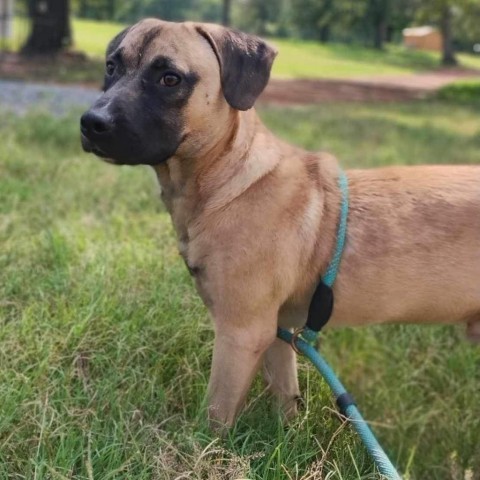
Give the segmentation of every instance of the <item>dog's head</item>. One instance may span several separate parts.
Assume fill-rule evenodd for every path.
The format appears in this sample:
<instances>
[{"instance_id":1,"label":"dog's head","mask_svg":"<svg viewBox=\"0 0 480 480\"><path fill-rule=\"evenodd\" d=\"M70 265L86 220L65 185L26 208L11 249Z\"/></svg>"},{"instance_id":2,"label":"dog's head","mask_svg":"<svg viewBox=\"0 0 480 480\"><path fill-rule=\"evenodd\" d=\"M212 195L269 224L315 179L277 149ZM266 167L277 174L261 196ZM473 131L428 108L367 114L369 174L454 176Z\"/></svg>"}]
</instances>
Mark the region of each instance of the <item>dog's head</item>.
<instances>
[{"instance_id":1,"label":"dog's head","mask_svg":"<svg viewBox=\"0 0 480 480\"><path fill-rule=\"evenodd\" d=\"M113 39L107 48L104 93L81 118L81 135L83 149L118 164L144 164L155 165L165 161L174 155L192 156L220 138L234 110L249 110L268 82L270 71L276 52L259 38L211 24L167 22L155 19L146 19L124 30Z\"/></svg>"}]
</instances>

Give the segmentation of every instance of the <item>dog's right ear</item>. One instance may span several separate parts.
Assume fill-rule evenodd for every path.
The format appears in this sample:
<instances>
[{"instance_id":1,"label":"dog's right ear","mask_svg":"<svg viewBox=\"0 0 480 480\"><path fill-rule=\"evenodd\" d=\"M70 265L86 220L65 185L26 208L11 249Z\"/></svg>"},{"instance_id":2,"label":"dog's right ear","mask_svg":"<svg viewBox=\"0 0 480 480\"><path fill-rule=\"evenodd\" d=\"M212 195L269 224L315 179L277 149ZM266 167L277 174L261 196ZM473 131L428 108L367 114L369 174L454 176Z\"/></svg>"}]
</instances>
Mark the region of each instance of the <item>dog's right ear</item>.
<instances>
[{"instance_id":1,"label":"dog's right ear","mask_svg":"<svg viewBox=\"0 0 480 480\"><path fill-rule=\"evenodd\" d=\"M131 28L131 25L120 32L112 39L108 45L106 52L106 57L107 57L113 53L119 46L124 38L127 34Z\"/></svg>"},{"instance_id":2,"label":"dog's right ear","mask_svg":"<svg viewBox=\"0 0 480 480\"><path fill-rule=\"evenodd\" d=\"M240 110L247 110L251 108L260 94L264 89L268 82L272 65L277 52L265 42L258 37L212 24L197 24L196 29L210 44L216 56L220 66L221 81L224 97L233 108Z\"/></svg>"}]
</instances>

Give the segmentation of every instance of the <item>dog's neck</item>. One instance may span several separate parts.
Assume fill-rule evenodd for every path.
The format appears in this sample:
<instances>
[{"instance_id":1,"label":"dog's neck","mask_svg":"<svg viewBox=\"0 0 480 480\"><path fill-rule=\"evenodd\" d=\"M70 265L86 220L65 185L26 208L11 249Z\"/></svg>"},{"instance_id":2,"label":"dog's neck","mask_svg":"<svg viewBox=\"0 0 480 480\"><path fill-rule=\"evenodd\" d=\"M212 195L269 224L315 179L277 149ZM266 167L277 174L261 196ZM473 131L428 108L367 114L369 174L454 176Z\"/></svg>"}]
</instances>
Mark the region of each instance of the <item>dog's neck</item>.
<instances>
[{"instance_id":1,"label":"dog's neck","mask_svg":"<svg viewBox=\"0 0 480 480\"><path fill-rule=\"evenodd\" d=\"M253 108L252 109L246 112L232 111L229 125L208 149L198 151L193 155L189 154L179 155L171 158L165 163L154 167L162 189L162 198L172 218L181 245L188 241L188 226L201 212L206 213L222 208L239 196L255 183L274 169L280 160L280 142L262 123ZM256 147L261 142L262 148Z\"/></svg>"}]
</instances>

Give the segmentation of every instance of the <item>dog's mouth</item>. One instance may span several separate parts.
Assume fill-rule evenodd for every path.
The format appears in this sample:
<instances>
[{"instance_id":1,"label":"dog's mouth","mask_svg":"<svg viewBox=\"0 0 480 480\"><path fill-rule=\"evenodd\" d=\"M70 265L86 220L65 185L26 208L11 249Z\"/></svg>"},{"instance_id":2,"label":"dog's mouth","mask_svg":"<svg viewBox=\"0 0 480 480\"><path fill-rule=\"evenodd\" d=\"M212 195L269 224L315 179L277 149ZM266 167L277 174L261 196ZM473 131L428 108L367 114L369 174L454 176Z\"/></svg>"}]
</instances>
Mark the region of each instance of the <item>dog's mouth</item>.
<instances>
[{"instance_id":1,"label":"dog's mouth","mask_svg":"<svg viewBox=\"0 0 480 480\"><path fill-rule=\"evenodd\" d=\"M93 143L82 133L81 136L81 141L84 152L91 153L101 158L105 161L109 163L115 163L115 160L111 158L108 154L95 144Z\"/></svg>"},{"instance_id":2,"label":"dog's mouth","mask_svg":"<svg viewBox=\"0 0 480 480\"><path fill-rule=\"evenodd\" d=\"M102 158L107 158L107 154L104 152L99 148L95 146L93 146L91 150L91 154L92 153Z\"/></svg>"}]
</instances>

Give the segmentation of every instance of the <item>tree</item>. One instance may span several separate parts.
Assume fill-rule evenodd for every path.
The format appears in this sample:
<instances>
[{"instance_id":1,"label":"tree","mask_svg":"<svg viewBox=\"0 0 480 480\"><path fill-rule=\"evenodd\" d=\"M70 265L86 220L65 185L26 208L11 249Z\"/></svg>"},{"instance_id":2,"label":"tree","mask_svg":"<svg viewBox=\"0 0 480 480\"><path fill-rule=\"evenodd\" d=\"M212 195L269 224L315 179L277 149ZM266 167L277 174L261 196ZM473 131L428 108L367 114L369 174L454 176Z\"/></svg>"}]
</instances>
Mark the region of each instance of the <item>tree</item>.
<instances>
[{"instance_id":1,"label":"tree","mask_svg":"<svg viewBox=\"0 0 480 480\"><path fill-rule=\"evenodd\" d=\"M392 0L292 0L292 21L301 35L306 38L313 38L325 42L329 41L332 37L337 41L373 43L378 48L382 48L387 36L387 30L391 8Z\"/></svg>"},{"instance_id":2,"label":"tree","mask_svg":"<svg viewBox=\"0 0 480 480\"><path fill-rule=\"evenodd\" d=\"M457 63L453 42L453 32L454 8L465 6L474 1L472 0L422 0L419 4L418 12L417 16L420 21L430 21L439 25L443 40L442 55L442 65L456 65Z\"/></svg>"},{"instance_id":3,"label":"tree","mask_svg":"<svg viewBox=\"0 0 480 480\"><path fill-rule=\"evenodd\" d=\"M386 41L391 41L395 31L399 32L408 25L412 21L413 17L414 0L365 0L364 5L363 17L364 33L375 49L382 50Z\"/></svg>"},{"instance_id":4,"label":"tree","mask_svg":"<svg viewBox=\"0 0 480 480\"><path fill-rule=\"evenodd\" d=\"M404 29L410 26L414 23L416 13L418 8L417 1L419 0L394 0L390 6L391 8L389 14L390 16L387 29L387 41L393 41L394 34L397 34L397 39L401 38L401 35Z\"/></svg>"},{"instance_id":5,"label":"tree","mask_svg":"<svg viewBox=\"0 0 480 480\"><path fill-rule=\"evenodd\" d=\"M471 51L474 44L480 43L480 0L475 1L465 2L460 12L454 18L455 44L464 49Z\"/></svg>"},{"instance_id":6,"label":"tree","mask_svg":"<svg viewBox=\"0 0 480 480\"><path fill-rule=\"evenodd\" d=\"M69 0L30 0L29 7L29 14L31 25L30 35L22 49L23 54L54 54L71 44L72 41L69 14Z\"/></svg>"},{"instance_id":7,"label":"tree","mask_svg":"<svg viewBox=\"0 0 480 480\"><path fill-rule=\"evenodd\" d=\"M378 49L383 49L383 45L387 38L387 29L391 11L391 4L390 0L368 0L368 4L366 10L366 17L370 19L373 32L373 46Z\"/></svg>"},{"instance_id":8,"label":"tree","mask_svg":"<svg viewBox=\"0 0 480 480\"><path fill-rule=\"evenodd\" d=\"M233 13L233 22L237 28L249 32L255 33L260 35L275 34L278 23L283 11L283 5L286 0L244 0L236 2L236 7Z\"/></svg>"},{"instance_id":9,"label":"tree","mask_svg":"<svg viewBox=\"0 0 480 480\"><path fill-rule=\"evenodd\" d=\"M443 47L442 58L442 64L447 65L455 65L458 63L455 55L453 43L453 39L452 24L453 21L452 6L446 3L442 7L441 12L440 23L440 27L442 35L442 43Z\"/></svg>"},{"instance_id":10,"label":"tree","mask_svg":"<svg viewBox=\"0 0 480 480\"><path fill-rule=\"evenodd\" d=\"M329 42L332 26L338 12L334 0L292 0L292 21L299 31L302 36L308 38L314 38L323 42Z\"/></svg>"},{"instance_id":11,"label":"tree","mask_svg":"<svg viewBox=\"0 0 480 480\"><path fill-rule=\"evenodd\" d=\"M230 26L231 24L231 0L223 0L222 19L222 24L225 26Z\"/></svg>"}]
</instances>

